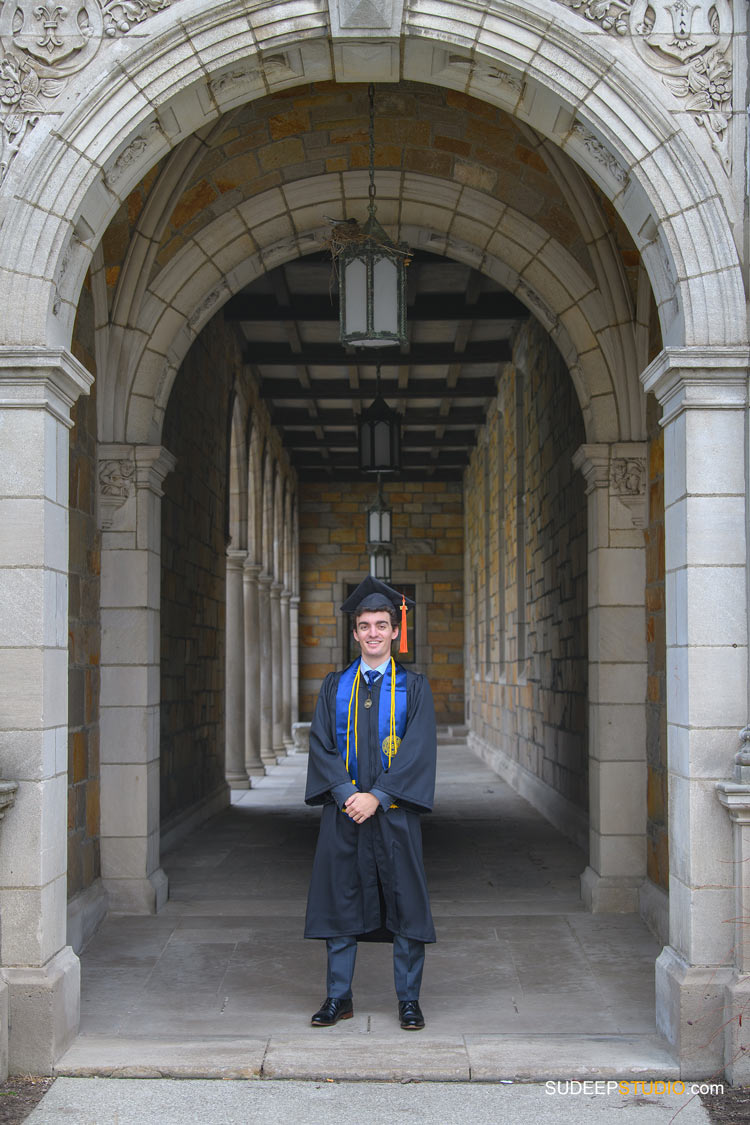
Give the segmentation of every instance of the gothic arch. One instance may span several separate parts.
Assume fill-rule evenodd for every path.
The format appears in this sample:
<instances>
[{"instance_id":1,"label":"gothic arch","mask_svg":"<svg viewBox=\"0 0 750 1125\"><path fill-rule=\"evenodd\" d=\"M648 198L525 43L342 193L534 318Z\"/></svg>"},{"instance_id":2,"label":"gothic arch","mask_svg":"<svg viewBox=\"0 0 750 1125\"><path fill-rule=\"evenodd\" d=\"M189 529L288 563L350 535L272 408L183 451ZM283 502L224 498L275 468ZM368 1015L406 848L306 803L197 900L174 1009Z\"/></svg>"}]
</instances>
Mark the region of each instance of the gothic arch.
<instances>
[{"instance_id":1,"label":"gothic arch","mask_svg":"<svg viewBox=\"0 0 750 1125\"><path fill-rule=\"evenodd\" d=\"M439 37L434 33L434 13L404 7L402 77L458 89L507 109L570 154L605 190L640 246L659 309L666 345L741 343L745 334L744 296L741 272L715 161L697 124L676 132L663 86L637 57L618 54L612 40L560 4L551 22L549 3L505 1L500 11L487 14L477 29L474 14L455 2L442 5ZM309 81L336 78L324 38L327 12L294 10L294 33L289 37L290 0L248 11L241 0L214 6L194 0L177 23L170 8L151 19L147 41L123 40L103 48L117 53L117 66L80 74L67 87L70 109L52 122L48 116L36 126L33 146L13 163L5 183L5 218L0 235L0 301L7 312L2 339L7 345L68 346L82 280L110 218L132 187L154 163L192 133L199 143L219 114L252 98ZM194 278L179 303L194 314L211 288L206 276Z\"/></svg>"},{"instance_id":2,"label":"gothic arch","mask_svg":"<svg viewBox=\"0 0 750 1125\"><path fill-rule=\"evenodd\" d=\"M561 244L519 212L477 191L425 175L386 173L379 176L379 198L387 206L401 199L399 235L413 245L468 263L501 283L525 303L551 334L567 363L576 386L590 441L630 440L643 434L631 309L610 255L599 249L600 273L609 283L604 291ZM310 218L366 200L366 177L359 171L319 177L273 189L252 199L255 223L250 225L248 209L240 205L203 228L197 241L189 239L143 293L140 315L131 330L127 372L114 370L119 395L108 398L113 414L102 421L107 432L122 420L127 440L159 442L162 421L173 382L186 352L205 323L228 298L271 267L322 247L328 230ZM277 218L287 234L264 245L264 232ZM222 277L206 255L220 255L227 273ZM433 227L420 222L427 206ZM192 302L184 306L183 294L189 288ZM462 238L451 233L460 224Z\"/></svg>"}]
</instances>

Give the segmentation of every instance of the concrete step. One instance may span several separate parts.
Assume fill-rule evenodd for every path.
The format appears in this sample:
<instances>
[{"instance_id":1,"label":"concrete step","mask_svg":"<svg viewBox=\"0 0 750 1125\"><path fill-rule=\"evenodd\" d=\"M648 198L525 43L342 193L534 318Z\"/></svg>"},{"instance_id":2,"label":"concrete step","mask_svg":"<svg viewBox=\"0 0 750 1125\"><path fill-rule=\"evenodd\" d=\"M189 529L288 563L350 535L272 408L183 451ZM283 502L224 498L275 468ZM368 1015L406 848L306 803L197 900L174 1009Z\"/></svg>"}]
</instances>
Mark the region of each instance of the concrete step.
<instances>
[{"instance_id":1,"label":"concrete step","mask_svg":"<svg viewBox=\"0 0 750 1125\"><path fill-rule=\"evenodd\" d=\"M248 1079L252 1078L459 1082L515 1081L528 1082L579 1080L666 1080L679 1078L679 1069L660 1037L644 1035L530 1035L431 1036L422 1034L372 1035L342 1024L330 1029L309 1029L296 1035L250 1038L140 1039L81 1035L54 1067L56 1075L74 1077Z\"/></svg>"}]
</instances>

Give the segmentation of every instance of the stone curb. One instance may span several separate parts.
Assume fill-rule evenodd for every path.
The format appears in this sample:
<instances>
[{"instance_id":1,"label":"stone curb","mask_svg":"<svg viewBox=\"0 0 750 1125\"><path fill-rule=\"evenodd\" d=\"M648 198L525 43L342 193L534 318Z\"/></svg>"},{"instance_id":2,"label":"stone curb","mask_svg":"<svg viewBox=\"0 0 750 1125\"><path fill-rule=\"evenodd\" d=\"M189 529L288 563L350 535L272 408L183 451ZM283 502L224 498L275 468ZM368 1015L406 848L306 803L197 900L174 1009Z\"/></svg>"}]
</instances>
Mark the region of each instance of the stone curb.
<instances>
[{"instance_id":1,"label":"stone curb","mask_svg":"<svg viewBox=\"0 0 750 1125\"><path fill-rule=\"evenodd\" d=\"M335 1080L339 1081L526 1082L577 1079L666 1080L680 1078L679 1067L657 1036L470 1036L400 1039L367 1036L364 1041L350 1042L334 1031L295 1037L275 1037L259 1039L159 1040L80 1036L55 1066L54 1074L67 1077L255 1079Z\"/></svg>"}]
</instances>

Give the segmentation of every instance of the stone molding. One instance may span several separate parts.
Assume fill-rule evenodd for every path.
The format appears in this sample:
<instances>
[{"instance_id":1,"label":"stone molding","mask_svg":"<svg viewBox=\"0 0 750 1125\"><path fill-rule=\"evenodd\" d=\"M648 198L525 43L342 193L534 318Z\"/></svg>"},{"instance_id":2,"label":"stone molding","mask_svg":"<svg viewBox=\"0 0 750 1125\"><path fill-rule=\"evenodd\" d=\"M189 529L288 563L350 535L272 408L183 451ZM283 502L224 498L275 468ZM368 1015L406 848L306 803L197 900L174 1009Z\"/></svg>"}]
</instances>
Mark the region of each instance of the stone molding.
<instances>
[{"instance_id":1,"label":"stone molding","mask_svg":"<svg viewBox=\"0 0 750 1125\"><path fill-rule=\"evenodd\" d=\"M595 444L582 444L573 456L573 466L584 475L586 482L586 491L587 495L599 488L608 488L610 480L610 446L602 443Z\"/></svg>"},{"instance_id":2,"label":"stone molding","mask_svg":"<svg viewBox=\"0 0 750 1125\"><path fill-rule=\"evenodd\" d=\"M716 784L717 796L721 804L726 808L731 820L735 823L744 826L750 826L750 784L741 782L721 781Z\"/></svg>"},{"instance_id":3,"label":"stone molding","mask_svg":"<svg viewBox=\"0 0 750 1125\"><path fill-rule=\"evenodd\" d=\"M0 409L24 409L45 408L66 427L71 429L70 410L81 394L88 394L95 378L67 349L0 346Z\"/></svg>"},{"instance_id":4,"label":"stone molding","mask_svg":"<svg viewBox=\"0 0 750 1125\"><path fill-rule=\"evenodd\" d=\"M18 782L5 780L0 780L0 820L1 822L6 812L13 806L18 788Z\"/></svg>"},{"instance_id":5,"label":"stone molding","mask_svg":"<svg viewBox=\"0 0 750 1125\"><path fill-rule=\"evenodd\" d=\"M745 345L701 346L679 348L669 347L663 350L641 374L641 383L646 393L654 393L664 410L661 425L666 425L684 411L690 409L713 410L734 410L746 407L748 399L748 370L750 366L750 349Z\"/></svg>"}]
</instances>

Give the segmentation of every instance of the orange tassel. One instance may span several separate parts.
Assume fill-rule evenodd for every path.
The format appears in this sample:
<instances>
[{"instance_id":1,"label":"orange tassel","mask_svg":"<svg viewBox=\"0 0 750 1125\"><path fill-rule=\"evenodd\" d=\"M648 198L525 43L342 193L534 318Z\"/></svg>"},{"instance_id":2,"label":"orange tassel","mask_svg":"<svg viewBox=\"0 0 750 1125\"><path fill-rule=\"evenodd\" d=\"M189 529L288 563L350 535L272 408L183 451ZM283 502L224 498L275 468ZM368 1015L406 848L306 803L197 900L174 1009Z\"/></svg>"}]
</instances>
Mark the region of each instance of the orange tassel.
<instances>
[{"instance_id":1,"label":"orange tassel","mask_svg":"<svg viewBox=\"0 0 750 1125\"><path fill-rule=\"evenodd\" d=\"M407 609L404 597L402 594L401 617L401 623L400 638L399 653L404 653L408 652L407 632Z\"/></svg>"}]
</instances>

